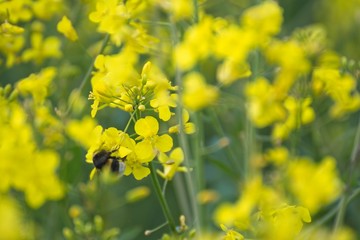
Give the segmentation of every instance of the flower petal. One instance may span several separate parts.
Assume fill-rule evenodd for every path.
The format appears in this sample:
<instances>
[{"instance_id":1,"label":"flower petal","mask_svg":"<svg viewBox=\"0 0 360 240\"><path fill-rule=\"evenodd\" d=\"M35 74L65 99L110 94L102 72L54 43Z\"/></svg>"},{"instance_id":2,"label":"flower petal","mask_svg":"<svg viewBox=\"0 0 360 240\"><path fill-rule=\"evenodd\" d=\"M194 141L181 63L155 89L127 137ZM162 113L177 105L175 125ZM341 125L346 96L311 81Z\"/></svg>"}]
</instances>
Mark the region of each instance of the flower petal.
<instances>
[{"instance_id":1,"label":"flower petal","mask_svg":"<svg viewBox=\"0 0 360 240\"><path fill-rule=\"evenodd\" d=\"M154 117L148 116L147 117L140 119L135 123L135 131L137 134L146 138L146 137L150 137L156 135L159 129L159 124L157 120Z\"/></svg>"}]
</instances>

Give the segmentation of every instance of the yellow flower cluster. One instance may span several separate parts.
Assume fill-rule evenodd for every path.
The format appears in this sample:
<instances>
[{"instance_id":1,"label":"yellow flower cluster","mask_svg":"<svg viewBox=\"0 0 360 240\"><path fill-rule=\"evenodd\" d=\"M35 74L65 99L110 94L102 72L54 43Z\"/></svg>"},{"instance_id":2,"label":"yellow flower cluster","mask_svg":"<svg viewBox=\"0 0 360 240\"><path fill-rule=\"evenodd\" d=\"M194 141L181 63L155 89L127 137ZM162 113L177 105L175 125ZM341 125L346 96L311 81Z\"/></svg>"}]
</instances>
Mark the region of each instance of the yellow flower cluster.
<instances>
[{"instance_id":1,"label":"yellow flower cluster","mask_svg":"<svg viewBox=\"0 0 360 240\"><path fill-rule=\"evenodd\" d=\"M39 149L35 143L35 138L32 126L28 121L28 117L25 109L13 99L15 94L9 95L10 88L0 88L0 116L1 121L0 136L1 136L0 145L1 162L0 171L2 178L0 185L0 193L7 193L11 188L24 192L26 201L31 207L37 208L44 204L47 200L56 200L61 198L64 194L64 187L56 175L56 170L59 164L59 156L57 152L49 149Z\"/></svg>"},{"instance_id":2,"label":"yellow flower cluster","mask_svg":"<svg viewBox=\"0 0 360 240\"><path fill-rule=\"evenodd\" d=\"M257 238L264 239L278 239L287 240L295 239L299 234L303 226L303 222L310 223L311 219L308 209L300 206L290 206L285 203L283 197L273 189L264 185L260 177L256 177L249 181L244 188L241 196L236 203L232 204L226 203L221 205L215 212L215 220L218 224L222 224L226 226L233 226L242 231L252 231ZM238 234L235 230L231 230Z\"/></svg>"},{"instance_id":3,"label":"yellow flower cluster","mask_svg":"<svg viewBox=\"0 0 360 240\"><path fill-rule=\"evenodd\" d=\"M116 45L126 44L128 46L133 50L139 52L148 52L153 44L157 42L157 39L147 34L146 28L138 21L133 21L142 15L144 15L151 4L151 1L145 0L147 1L131 0L127 1L111 0L102 0L96 2L96 9L89 14L89 19L93 22L98 24L98 32L110 34L112 42Z\"/></svg>"},{"instance_id":4,"label":"yellow flower cluster","mask_svg":"<svg viewBox=\"0 0 360 240\"><path fill-rule=\"evenodd\" d=\"M52 58L59 58L61 54L60 48L61 42L56 36L44 37L44 27L40 21L32 21L33 19L48 20L55 16L62 11L63 7L60 1L52 0L42 0L38 1L0 1L0 16L6 16L5 21L0 23L0 55L4 55L6 60L5 65L9 67L22 62L33 62L40 65L45 59ZM24 29L18 26L22 23L32 22L30 38L28 40L24 33ZM1 65L5 63L0 62Z\"/></svg>"}]
</instances>

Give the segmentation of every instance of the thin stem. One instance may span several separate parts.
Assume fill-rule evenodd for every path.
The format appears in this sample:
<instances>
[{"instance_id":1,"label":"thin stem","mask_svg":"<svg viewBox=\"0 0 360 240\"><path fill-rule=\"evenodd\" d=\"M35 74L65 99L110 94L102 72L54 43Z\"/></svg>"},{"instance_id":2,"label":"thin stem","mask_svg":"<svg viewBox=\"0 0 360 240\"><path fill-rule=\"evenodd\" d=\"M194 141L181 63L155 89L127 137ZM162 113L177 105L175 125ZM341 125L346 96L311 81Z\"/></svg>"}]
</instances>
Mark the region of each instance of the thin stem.
<instances>
[{"instance_id":1,"label":"thin stem","mask_svg":"<svg viewBox=\"0 0 360 240\"><path fill-rule=\"evenodd\" d=\"M360 116L358 124L355 138L352 152L349 167L344 193L340 201L340 207L338 213L336 217L334 228L334 233L337 232L343 223L345 216L346 209L349 202L349 197L351 197L350 193L351 195L350 187L356 165L359 157L360 149Z\"/></svg>"},{"instance_id":2,"label":"thin stem","mask_svg":"<svg viewBox=\"0 0 360 240\"><path fill-rule=\"evenodd\" d=\"M197 132L194 136L193 152L194 154L195 171L196 175L197 191L199 191L203 190L205 186L204 179L204 161L202 157L203 141L203 130L202 128L203 124L201 116L201 113L196 113L192 116L194 116L194 122L197 127ZM198 206L199 214L199 225L200 227L204 227L205 218L204 213L204 205L200 205Z\"/></svg>"},{"instance_id":3,"label":"thin stem","mask_svg":"<svg viewBox=\"0 0 360 240\"><path fill-rule=\"evenodd\" d=\"M165 198L163 194L162 195L162 190L157 176L155 168L152 162L149 163L150 170L150 174L153 185L155 189L156 194L160 202L161 207L163 211L165 217L169 225L170 229L173 233L177 233L174 221L171 215L170 210L167 203Z\"/></svg>"},{"instance_id":4,"label":"thin stem","mask_svg":"<svg viewBox=\"0 0 360 240\"><path fill-rule=\"evenodd\" d=\"M134 115L136 111L136 110L132 112L126 126L124 130L124 133L126 133L130 125L131 121L132 120L133 120Z\"/></svg>"},{"instance_id":5,"label":"thin stem","mask_svg":"<svg viewBox=\"0 0 360 240\"><path fill-rule=\"evenodd\" d=\"M243 166L241 166L240 162L236 156L236 154L233 148L231 142L229 145L225 147L225 153L227 157L232 163L235 171L241 173L238 175L243 176L244 176L244 171ZM210 109L210 114L213 126L214 126L214 128L220 136L224 138L224 137L227 138L227 134L225 132L218 116L215 110L215 108L211 108L213 109Z\"/></svg>"},{"instance_id":6,"label":"thin stem","mask_svg":"<svg viewBox=\"0 0 360 240\"><path fill-rule=\"evenodd\" d=\"M95 60L97 56L93 59L93 60L89 66L87 71L82 80L79 87L78 87L77 91L81 92L89 78L90 78L94 66ZM104 53L103 52L109 41L110 37L108 34L107 34L104 39L102 45L98 54L98 55L102 53ZM67 115L70 111L76 99L74 98L69 104L69 105L66 111L65 110L65 115Z\"/></svg>"},{"instance_id":7,"label":"thin stem","mask_svg":"<svg viewBox=\"0 0 360 240\"><path fill-rule=\"evenodd\" d=\"M167 185L168 181L167 179L166 179L163 184L162 190L162 194L165 195Z\"/></svg>"},{"instance_id":8,"label":"thin stem","mask_svg":"<svg viewBox=\"0 0 360 240\"><path fill-rule=\"evenodd\" d=\"M183 110L182 95L182 71L176 66L175 75L175 82L179 89L178 92L178 98L176 112L177 119L179 123L179 144L182 149L184 153L184 165L189 169L191 169L190 160L190 154L187 137L185 133L182 115ZM195 222L196 228L199 232L201 230L198 226L198 211L196 197L196 189L194 185L194 178L192 172L185 173L185 180L189 195L189 198L191 206L191 212L187 207L184 211L189 213L193 213L193 216L188 216L189 219L191 219L190 222ZM172 25L172 39L174 47L178 43L177 32L177 28L175 23L171 21Z\"/></svg>"}]
</instances>

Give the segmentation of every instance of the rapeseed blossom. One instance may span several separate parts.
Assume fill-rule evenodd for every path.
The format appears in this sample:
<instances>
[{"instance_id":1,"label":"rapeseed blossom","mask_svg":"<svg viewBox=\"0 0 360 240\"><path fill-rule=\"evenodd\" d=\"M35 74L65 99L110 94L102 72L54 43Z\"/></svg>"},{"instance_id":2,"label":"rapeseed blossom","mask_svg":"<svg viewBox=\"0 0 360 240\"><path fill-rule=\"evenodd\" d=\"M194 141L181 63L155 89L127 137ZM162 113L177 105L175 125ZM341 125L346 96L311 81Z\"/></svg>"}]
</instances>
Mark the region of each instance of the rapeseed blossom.
<instances>
[{"instance_id":1,"label":"rapeseed blossom","mask_svg":"<svg viewBox=\"0 0 360 240\"><path fill-rule=\"evenodd\" d=\"M7 192L11 188L15 189L24 193L26 201L32 208L37 208L44 204L47 200L57 200L64 196L64 189L63 185L56 174L56 170L59 164L59 155L55 151L48 149L39 149L35 143L33 130L29 122L27 122L27 115L25 110L15 101L9 100L4 89L0 89L3 95L0 95L0 110L1 122L0 135L2 140L0 142L1 147L0 152L2 159L0 166L0 172L3 177L0 186L0 192Z\"/></svg>"},{"instance_id":2,"label":"rapeseed blossom","mask_svg":"<svg viewBox=\"0 0 360 240\"><path fill-rule=\"evenodd\" d=\"M261 77L256 79L252 82L247 85L245 89L245 94L249 101L247 106L249 117L252 121L257 127L265 127L270 125L278 121L284 120L286 116L286 112L283 106L276 93L276 89L271 85L267 79Z\"/></svg>"},{"instance_id":3,"label":"rapeseed blossom","mask_svg":"<svg viewBox=\"0 0 360 240\"><path fill-rule=\"evenodd\" d=\"M65 16L63 16L63 17L59 23L57 25L57 30L63 34L64 34L65 37L72 41L76 41L78 38L77 32L75 30L70 20Z\"/></svg>"},{"instance_id":4,"label":"rapeseed blossom","mask_svg":"<svg viewBox=\"0 0 360 240\"><path fill-rule=\"evenodd\" d=\"M311 99L307 98L303 100L299 99L298 100L291 96L288 96L284 101L284 107L286 108L287 114L286 120L284 122L276 123L273 130L272 134L272 138L276 140L280 140L286 138L293 130L298 128L302 125L308 124L313 121L315 117L315 113L313 109L310 105L311 103Z\"/></svg>"},{"instance_id":5,"label":"rapeseed blossom","mask_svg":"<svg viewBox=\"0 0 360 240\"><path fill-rule=\"evenodd\" d=\"M26 62L33 61L37 64L42 64L45 59L50 58L60 58L62 54L60 50L60 46L61 44L59 38L52 36L44 38L43 34L40 32L34 32L31 36L31 47L23 51L22 58L23 61Z\"/></svg>"},{"instance_id":6,"label":"rapeseed blossom","mask_svg":"<svg viewBox=\"0 0 360 240\"><path fill-rule=\"evenodd\" d=\"M159 123L155 118L150 116L146 116L145 118L140 118L135 124L135 131L139 136L137 139L141 140L141 142L137 143L136 147L139 156L140 155L142 159L146 159L145 162L151 161L158 153L164 153L170 151L173 145L173 141L169 134L165 134L161 135L157 135L159 130Z\"/></svg>"},{"instance_id":7,"label":"rapeseed blossom","mask_svg":"<svg viewBox=\"0 0 360 240\"><path fill-rule=\"evenodd\" d=\"M196 111L215 103L217 99L219 94L218 89L214 86L207 84L204 78L201 74L195 72L191 72L184 77L184 84L183 103L187 109Z\"/></svg>"},{"instance_id":8,"label":"rapeseed blossom","mask_svg":"<svg viewBox=\"0 0 360 240\"><path fill-rule=\"evenodd\" d=\"M184 161L184 154L181 148L175 148L170 154L168 157L165 153L160 152L159 155L159 160L162 164L164 169L162 172L158 170L158 174L165 179L170 180L172 180L176 172L179 171L186 172L187 168L179 165Z\"/></svg>"},{"instance_id":9,"label":"rapeseed blossom","mask_svg":"<svg viewBox=\"0 0 360 240\"><path fill-rule=\"evenodd\" d=\"M89 14L89 20L98 24L98 32L110 34L112 42L116 45L127 43L134 50L140 52L147 52L157 40L153 37L147 34L146 29L140 24L131 20L132 18L145 11L148 1L142 1L142 3L136 0L132 0L124 2L116 0L107 1L104 0L96 2L96 10L95 10Z\"/></svg>"},{"instance_id":10,"label":"rapeseed blossom","mask_svg":"<svg viewBox=\"0 0 360 240\"><path fill-rule=\"evenodd\" d=\"M330 116L335 118L339 118L343 116L348 113L354 112L360 108L360 96L356 88L356 80L350 75L345 73L343 74L340 72L338 64L339 60L338 56L329 56L324 54L320 59L320 66L314 69L312 83L312 87L316 94L324 94L330 97L334 103L330 110Z\"/></svg>"},{"instance_id":11,"label":"rapeseed blossom","mask_svg":"<svg viewBox=\"0 0 360 240\"><path fill-rule=\"evenodd\" d=\"M290 162L288 168L287 173L289 180L289 188L296 198L299 204L309 209L310 213L314 214L320 210L322 206L329 204L333 201L340 195L343 185L339 177L337 172L335 159L331 157L325 157L321 162L317 164L306 158L300 158Z\"/></svg>"},{"instance_id":12,"label":"rapeseed blossom","mask_svg":"<svg viewBox=\"0 0 360 240\"><path fill-rule=\"evenodd\" d=\"M22 213L19 205L14 199L9 196L1 195L0 202L0 225L1 237L4 239L32 239L35 235L34 227L31 223L26 221Z\"/></svg>"},{"instance_id":13,"label":"rapeseed blossom","mask_svg":"<svg viewBox=\"0 0 360 240\"><path fill-rule=\"evenodd\" d=\"M22 48L24 46L25 40L23 35L24 29L16 25L14 25L8 22L5 22L0 25L0 54L5 55L6 61L5 63L7 67L11 67L12 66L19 61L18 57L19 59L18 53ZM1 60L0 64L2 64Z\"/></svg>"}]
</instances>

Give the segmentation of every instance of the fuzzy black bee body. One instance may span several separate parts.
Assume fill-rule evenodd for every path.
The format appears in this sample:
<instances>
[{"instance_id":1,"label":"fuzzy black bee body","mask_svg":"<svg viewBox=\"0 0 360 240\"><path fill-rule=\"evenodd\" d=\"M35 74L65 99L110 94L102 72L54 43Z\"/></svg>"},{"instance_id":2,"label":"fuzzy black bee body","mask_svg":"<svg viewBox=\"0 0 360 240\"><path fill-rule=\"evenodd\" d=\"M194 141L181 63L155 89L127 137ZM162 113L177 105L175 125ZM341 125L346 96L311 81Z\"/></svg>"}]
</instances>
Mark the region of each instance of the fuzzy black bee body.
<instances>
[{"instance_id":1,"label":"fuzzy black bee body","mask_svg":"<svg viewBox=\"0 0 360 240\"><path fill-rule=\"evenodd\" d=\"M111 172L117 173L121 172L120 173L124 171L124 164L119 157L115 157L110 155L115 151L108 152L110 151L102 150L93 155L93 163L96 169L101 170L104 166L109 165L110 167Z\"/></svg>"}]
</instances>

